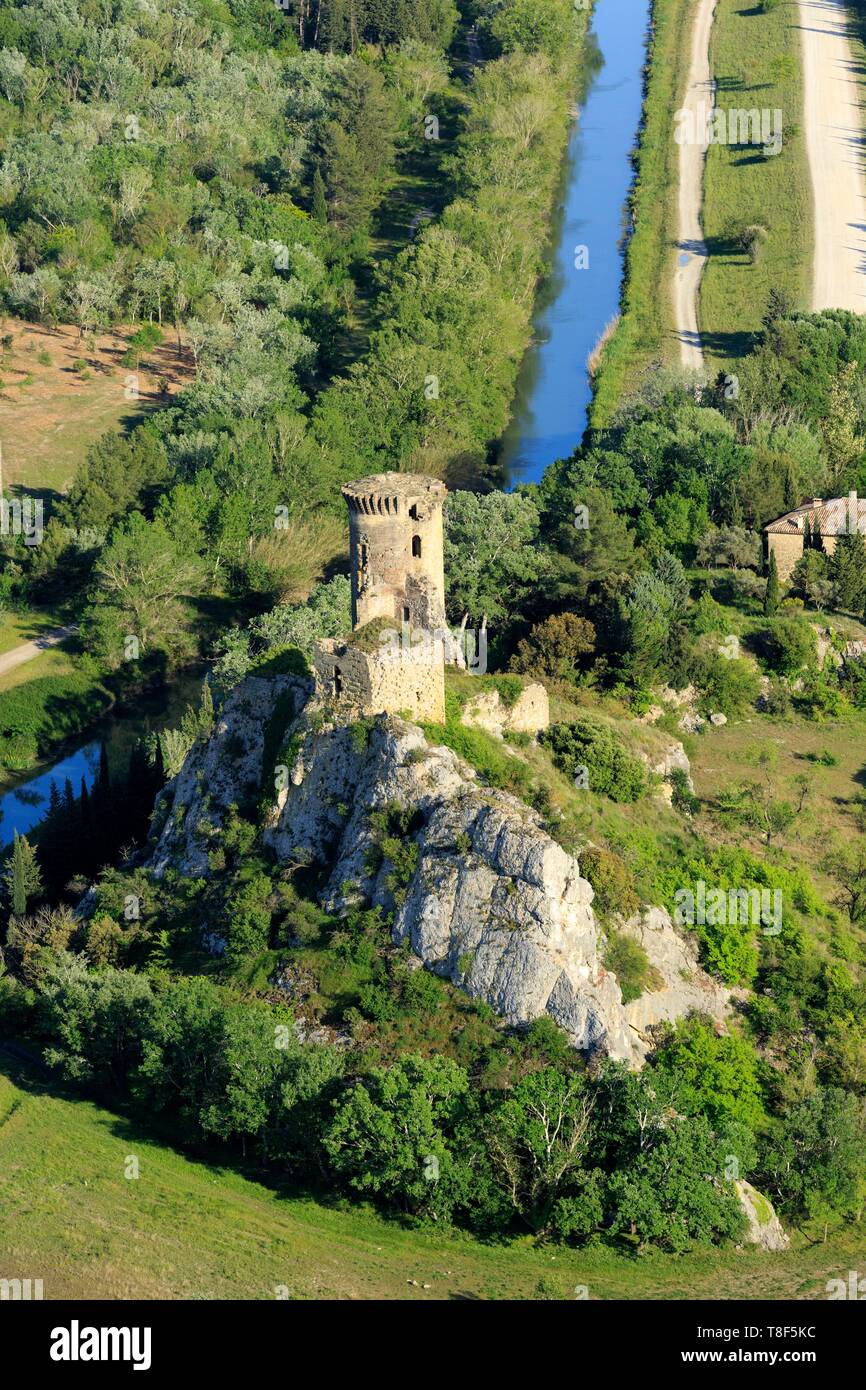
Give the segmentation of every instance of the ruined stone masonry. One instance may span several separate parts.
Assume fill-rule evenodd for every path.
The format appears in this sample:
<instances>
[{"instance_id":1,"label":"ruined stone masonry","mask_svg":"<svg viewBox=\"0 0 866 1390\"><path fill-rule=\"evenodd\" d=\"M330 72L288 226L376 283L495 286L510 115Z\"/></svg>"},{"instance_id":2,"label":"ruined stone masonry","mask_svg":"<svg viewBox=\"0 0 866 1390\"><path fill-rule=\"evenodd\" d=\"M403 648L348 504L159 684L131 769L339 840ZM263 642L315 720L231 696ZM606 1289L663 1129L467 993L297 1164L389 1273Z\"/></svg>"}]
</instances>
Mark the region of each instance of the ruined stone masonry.
<instances>
[{"instance_id":1,"label":"ruined stone masonry","mask_svg":"<svg viewBox=\"0 0 866 1390\"><path fill-rule=\"evenodd\" d=\"M353 636L319 643L313 659L317 697L343 713L360 716L403 712L414 718L441 724L445 717L444 678L446 624L444 590L443 505L447 490L442 482L426 475L391 473L365 477L342 488L349 508L352 618Z\"/></svg>"}]
</instances>

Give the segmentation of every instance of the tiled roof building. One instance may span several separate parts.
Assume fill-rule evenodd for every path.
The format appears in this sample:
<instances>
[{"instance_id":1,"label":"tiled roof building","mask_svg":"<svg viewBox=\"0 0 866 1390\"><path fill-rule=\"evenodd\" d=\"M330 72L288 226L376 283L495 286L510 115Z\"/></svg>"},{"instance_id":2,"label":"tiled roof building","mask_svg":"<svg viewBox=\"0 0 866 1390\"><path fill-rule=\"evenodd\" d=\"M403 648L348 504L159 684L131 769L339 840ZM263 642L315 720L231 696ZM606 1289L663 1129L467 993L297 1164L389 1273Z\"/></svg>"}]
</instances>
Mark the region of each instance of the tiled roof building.
<instances>
[{"instance_id":1,"label":"tiled roof building","mask_svg":"<svg viewBox=\"0 0 866 1390\"><path fill-rule=\"evenodd\" d=\"M779 579L786 581L803 553L807 537L811 545L819 545L828 555L832 554L839 536L854 530L866 535L866 499L859 499L857 493L852 490L847 497L828 499L814 498L764 526L766 560L775 553Z\"/></svg>"}]
</instances>

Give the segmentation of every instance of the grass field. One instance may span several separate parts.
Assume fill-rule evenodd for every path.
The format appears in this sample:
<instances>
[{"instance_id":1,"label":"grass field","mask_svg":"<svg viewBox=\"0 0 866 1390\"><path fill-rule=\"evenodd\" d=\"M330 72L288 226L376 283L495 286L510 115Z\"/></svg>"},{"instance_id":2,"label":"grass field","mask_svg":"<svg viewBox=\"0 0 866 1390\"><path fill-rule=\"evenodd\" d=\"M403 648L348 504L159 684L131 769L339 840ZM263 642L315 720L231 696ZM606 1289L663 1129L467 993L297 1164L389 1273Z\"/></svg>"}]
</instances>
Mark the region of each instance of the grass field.
<instances>
[{"instance_id":1,"label":"grass field","mask_svg":"<svg viewBox=\"0 0 866 1390\"><path fill-rule=\"evenodd\" d=\"M281 1285L296 1299L569 1299L584 1284L592 1299L811 1299L824 1297L826 1280L844 1275L864 1260L864 1237L849 1233L773 1256L734 1250L701 1252L678 1258L630 1258L600 1249L584 1253L535 1246L529 1239L498 1245L401 1228L365 1210L343 1210L280 1195L231 1171L185 1157L157 1143L128 1121L86 1101L68 1099L4 1055L0 1080L0 1278L43 1278L45 1298L269 1299ZM124 1177L130 1156L138 1160L139 1178Z\"/></svg>"},{"instance_id":2,"label":"grass field","mask_svg":"<svg viewBox=\"0 0 866 1390\"><path fill-rule=\"evenodd\" d=\"M0 617L0 655L5 653L26 642L34 640L42 634L62 625L62 619L48 611L29 610L22 614L9 612ZM4 688L0 676L0 691Z\"/></svg>"},{"instance_id":3,"label":"grass field","mask_svg":"<svg viewBox=\"0 0 866 1390\"><path fill-rule=\"evenodd\" d=\"M48 649L29 662L23 664L0 676L0 696L14 688L42 677L71 675L76 669L74 662L69 652L65 650L63 644ZM28 640L22 636L19 641Z\"/></svg>"},{"instance_id":4,"label":"grass field","mask_svg":"<svg viewBox=\"0 0 866 1390\"><path fill-rule=\"evenodd\" d=\"M739 0L718 0L711 44L711 65L717 85L718 110L744 109L784 113L782 148L778 155L765 157L761 147L713 143L708 151L705 177L703 223L710 256L701 287L699 318L709 372L733 362L752 347L772 287L787 290L797 308L808 308L813 242L812 194L802 117L803 105L802 66L798 11L794 0L783 0L766 13ZM733 233L751 225L764 227L768 233L756 264L735 245Z\"/></svg>"},{"instance_id":5,"label":"grass field","mask_svg":"<svg viewBox=\"0 0 866 1390\"><path fill-rule=\"evenodd\" d=\"M138 399L128 399L130 370L121 364L130 330L120 330L96 338L93 348L79 339L77 328L61 325L52 329L8 319L2 324L2 336L11 336L11 347L0 350L0 431L5 485L49 494L66 492L90 445L107 430L122 430L148 412L169 402L172 395L192 378L192 364L187 355L178 356L172 329L166 327L164 344L146 355L138 370ZM168 380L168 393L163 395L157 382ZM80 361L86 364L84 372L72 365Z\"/></svg>"},{"instance_id":6,"label":"grass field","mask_svg":"<svg viewBox=\"0 0 866 1390\"><path fill-rule=\"evenodd\" d=\"M601 428L624 395L636 385L643 371L660 360L677 361L679 349L673 335L672 287L676 249L679 147L676 143L674 113L680 107L687 85L694 6L692 0L654 0L652 37L636 178L632 199L634 230L627 249L620 323L606 347L596 379L590 422Z\"/></svg>"}]
</instances>

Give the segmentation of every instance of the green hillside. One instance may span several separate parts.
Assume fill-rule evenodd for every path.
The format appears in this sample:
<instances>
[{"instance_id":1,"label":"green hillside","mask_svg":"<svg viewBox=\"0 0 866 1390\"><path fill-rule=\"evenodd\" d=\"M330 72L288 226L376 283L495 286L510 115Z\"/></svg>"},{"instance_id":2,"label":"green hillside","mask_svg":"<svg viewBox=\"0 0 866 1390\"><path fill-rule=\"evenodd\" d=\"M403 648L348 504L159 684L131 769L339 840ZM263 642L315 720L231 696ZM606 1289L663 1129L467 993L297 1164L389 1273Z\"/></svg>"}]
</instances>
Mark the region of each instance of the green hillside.
<instances>
[{"instance_id":1,"label":"green hillside","mask_svg":"<svg viewBox=\"0 0 866 1390\"><path fill-rule=\"evenodd\" d=\"M329 1209L309 1200L289 1199L220 1167L190 1159L156 1143L133 1124L89 1102L68 1099L4 1057L0 1088L0 1277L43 1278L46 1298L254 1299L276 1297L279 1285L297 1299L573 1299L577 1285L587 1285L590 1298L821 1298L825 1282L864 1260L864 1238L847 1235L821 1244L801 1245L782 1257L713 1250L675 1260L660 1258L625 1259L606 1252L536 1249L529 1241L503 1246L402 1229L367 1212ZM140 1177L134 1181L123 1176L131 1156L138 1159Z\"/></svg>"}]
</instances>

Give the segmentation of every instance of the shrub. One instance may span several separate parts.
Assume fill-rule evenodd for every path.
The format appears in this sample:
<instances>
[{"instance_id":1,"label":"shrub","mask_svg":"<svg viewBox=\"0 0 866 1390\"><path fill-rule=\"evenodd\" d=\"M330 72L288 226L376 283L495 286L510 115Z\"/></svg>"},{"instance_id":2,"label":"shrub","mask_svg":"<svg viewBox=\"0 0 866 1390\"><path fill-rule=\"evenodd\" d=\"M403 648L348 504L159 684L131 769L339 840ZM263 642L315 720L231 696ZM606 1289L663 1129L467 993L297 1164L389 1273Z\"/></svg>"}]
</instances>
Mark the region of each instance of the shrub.
<instances>
[{"instance_id":1,"label":"shrub","mask_svg":"<svg viewBox=\"0 0 866 1390\"><path fill-rule=\"evenodd\" d=\"M803 617L777 618L763 634L763 644L766 658L774 670L786 675L794 675L813 665L816 659L816 635L811 625Z\"/></svg>"},{"instance_id":2,"label":"shrub","mask_svg":"<svg viewBox=\"0 0 866 1390\"><path fill-rule=\"evenodd\" d=\"M616 974L621 990L623 1002L627 1003L639 997L650 985L653 979L653 970L645 951L639 942L633 938L614 931L610 935L604 958L605 968Z\"/></svg>"},{"instance_id":3,"label":"shrub","mask_svg":"<svg viewBox=\"0 0 866 1390\"><path fill-rule=\"evenodd\" d=\"M692 629L698 635L726 632L730 624L730 620L724 608L706 590L695 603L692 613Z\"/></svg>"},{"instance_id":4,"label":"shrub","mask_svg":"<svg viewBox=\"0 0 866 1390\"><path fill-rule=\"evenodd\" d=\"M692 816L697 814L700 809L700 799L692 792L686 772L680 768L675 768L670 775L670 781L672 789L672 805L674 809L684 814Z\"/></svg>"},{"instance_id":5,"label":"shrub","mask_svg":"<svg viewBox=\"0 0 866 1390\"><path fill-rule=\"evenodd\" d=\"M697 659L693 678L701 693L699 703L702 713L722 712L731 717L741 715L754 706L760 692L760 677L751 664L741 659L730 659L716 655L704 654Z\"/></svg>"},{"instance_id":6,"label":"shrub","mask_svg":"<svg viewBox=\"0 0 866 1390\"><path fill-rule=\"evenodd\" d=\"M579 658L594 650L596 634L594 626L587 620L572 613L564 613L552 616L533 627L528 637L521 640L510 664L511 670L556 679L573 680L577 673Z\"/></svg>"},{"instance_id":7,"label":"shrub","mask_svg":"<svg viewBox=\"0 0 866 1390\"><path fill-rule=\"evenodd\" d=\"M644 794L647 788L647 773L644 764L629 752L618 734L611 728L584 717L571 723L554 725L542 734L542 741L550 748L557 767L572 776L585 767L587 772L589 789L594 793L603 794L618 802L634 802Z\"/></svg>"},{"instance_id":8,"label":"shrub","mask_svg":"<svg viewBox=\"0 0 866 1390\"><path fill-rule=\"evenodd\" d=\"M581 873L594 889L596 906L604 914L615 913L625 917L630 917L639 910L640 904L631 873L624 861L610 850L594 847L581 852L579 859Z\"/></svg>"},{"instance_id":9,"label":"shrub","mask_svg":"<svg viewBox=\"0 0 866 1390\"><path fill-rule=\"evenodd\" d=\"M678 1023L656 1055L655 1066L670 1076L676 1085L676 1108L689 1114L705 1116L713 1125L734 1121L755 1129L763 1123L764 1115L758 1076L758 1058L751 1044L735 1034L717 1035L710 1021L702 1018L691 1018Z\"/></svg>"},{"instance_id":10,"label":"shrub","mask_svg":"<svg viewBox=\"0 0 866 1390\"><path fill-rule=\"evenodd\" d=\"M814 719L831 718L838 716L842 711L843 699L836 673L828 669L808 671L804 677L802 690L795 696L796 706L801 712Z\"/></svg>"}]
</instances>

